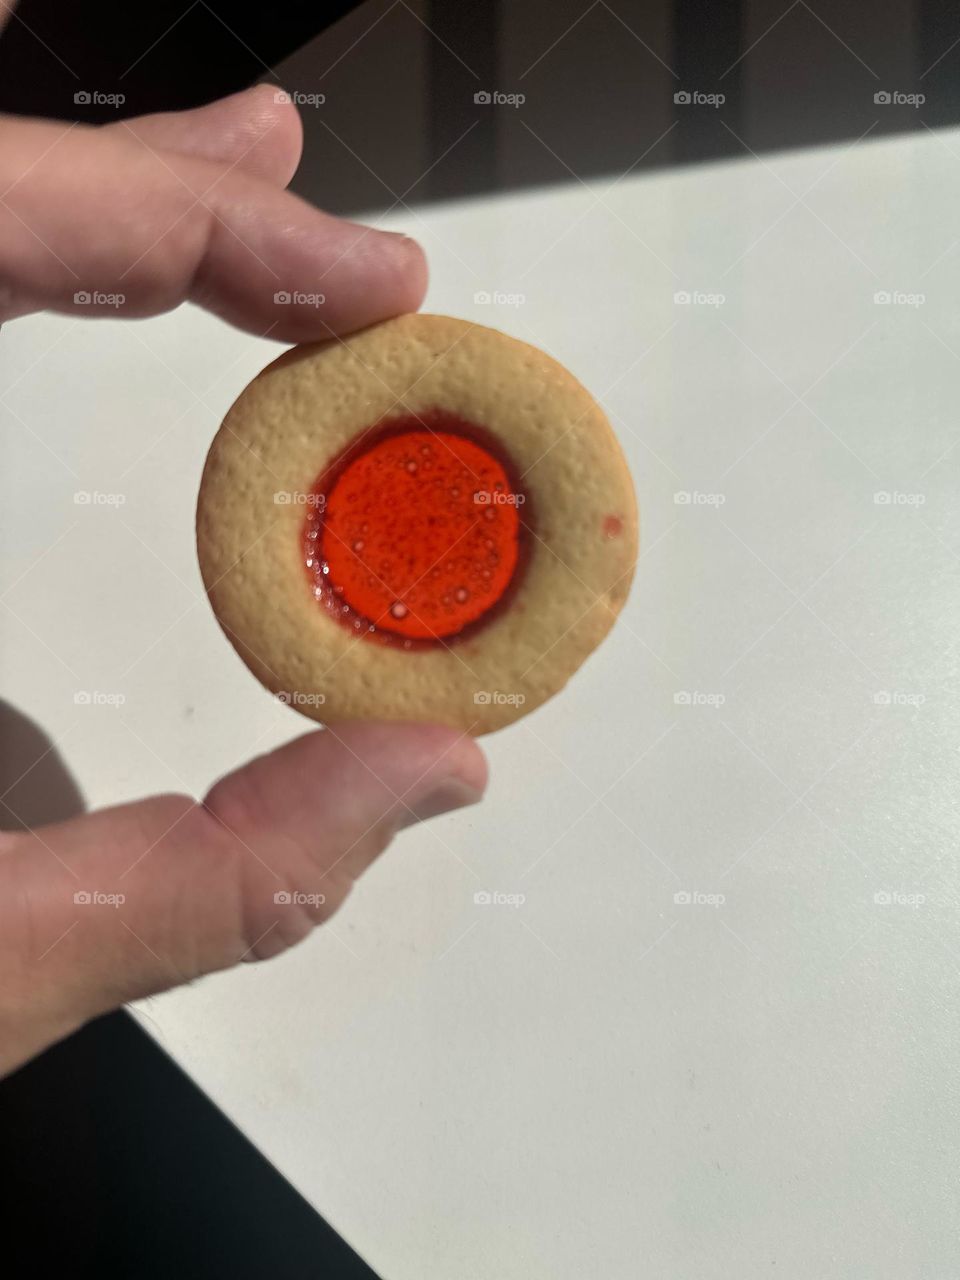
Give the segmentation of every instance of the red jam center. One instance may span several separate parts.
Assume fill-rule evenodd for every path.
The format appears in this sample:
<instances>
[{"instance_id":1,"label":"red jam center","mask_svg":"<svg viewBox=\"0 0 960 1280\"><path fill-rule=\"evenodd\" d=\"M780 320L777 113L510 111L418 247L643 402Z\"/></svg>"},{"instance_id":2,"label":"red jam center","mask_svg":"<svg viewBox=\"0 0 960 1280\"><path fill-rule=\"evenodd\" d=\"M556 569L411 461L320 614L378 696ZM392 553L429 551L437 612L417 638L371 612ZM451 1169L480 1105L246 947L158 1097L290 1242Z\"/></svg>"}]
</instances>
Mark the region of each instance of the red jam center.
<instances>
[{"instance_id":1,"label":"red jam center","mask_svg":"<svg viewBox=\"0 0 960 1280\"><path fill-rule=\"evenodd\" d=\"M497 444L475 427L446 412L434 410L428 414L393 419L368 430L318 478L305 529L305 558L317 600L355 633L378 642L411 648L447 642L472 630L505 602L524 556L524 496Z\"/></svg>"}]
</instances>

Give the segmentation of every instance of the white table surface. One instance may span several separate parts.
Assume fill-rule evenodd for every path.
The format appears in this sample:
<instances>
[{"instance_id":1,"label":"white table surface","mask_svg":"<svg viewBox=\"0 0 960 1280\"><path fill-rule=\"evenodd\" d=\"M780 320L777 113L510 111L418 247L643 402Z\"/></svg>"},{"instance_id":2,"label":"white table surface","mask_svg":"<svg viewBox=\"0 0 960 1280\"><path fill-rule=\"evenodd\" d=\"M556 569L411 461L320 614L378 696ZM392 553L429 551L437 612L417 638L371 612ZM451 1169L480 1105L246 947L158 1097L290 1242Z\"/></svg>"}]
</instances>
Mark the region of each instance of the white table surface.
<instances>
[{"instance_id":1,"label":"white table surface","mask_svg":"<svg viewBox=\"0 0 960 1280\"><path fill-rule=\"evenodd\" d=\"M461 203L389 219L423 238L434 268L427 308L490 323L551 350L606 403L629 456L643 508L643 551L633 595L616 631L558 699L485 743L493 767L488 803L404 834L329 926L282 959L202 981L138 1006L136 1016L249 1137L387 1280L631 1280L641 1277L941 1280L958 1275L958 831L960 568L960 133L921 133L896 139ZM203 598L193 545L193 505L205 450L230 400L277 349L188 308L151 322L83 322L47 316L6 325L1 338L3 694L54 737L91 807L169 788L203 791L220 772L301 732L307 723L269 699L234 657ZM76 690L123 693L123 706L76 706ZM526 895L522 907L474 905L478 890ZM726 295L720 307L675 304L677 290ZM478 290L525 294L523 305L475 305ZM124 505L74 504L76 491L123 494ZM873 303L879 290L926 295L922 305ZM721 494L724 502L675 503L674 493ZM682 892L724 897L720 904L675 901Z\"/></svg>"}]
</instances>

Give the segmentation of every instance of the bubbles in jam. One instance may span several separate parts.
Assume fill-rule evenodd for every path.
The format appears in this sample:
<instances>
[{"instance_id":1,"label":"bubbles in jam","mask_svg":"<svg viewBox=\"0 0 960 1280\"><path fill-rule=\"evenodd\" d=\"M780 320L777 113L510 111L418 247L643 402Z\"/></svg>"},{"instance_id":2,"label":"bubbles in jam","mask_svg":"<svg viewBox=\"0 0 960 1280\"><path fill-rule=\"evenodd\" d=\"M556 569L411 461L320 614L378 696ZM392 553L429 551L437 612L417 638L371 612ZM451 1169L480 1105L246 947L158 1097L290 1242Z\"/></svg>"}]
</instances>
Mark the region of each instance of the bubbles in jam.
<instances>
[{"instance_id":1,"label":"bubbles in jam","mask_svg":"<svg viewBox=\"0 0 960 1280\"><path fill-rule=\"evenodd\" d=\"M342 625L366 639L407 649L447 644L473 633L508 603L526 561L530 513L526 497L499 442L482 430L447 411L438 410L392 418L365 431L315 482L304 531L304 555L315 598Z\"/></svg>"}]
</instances>

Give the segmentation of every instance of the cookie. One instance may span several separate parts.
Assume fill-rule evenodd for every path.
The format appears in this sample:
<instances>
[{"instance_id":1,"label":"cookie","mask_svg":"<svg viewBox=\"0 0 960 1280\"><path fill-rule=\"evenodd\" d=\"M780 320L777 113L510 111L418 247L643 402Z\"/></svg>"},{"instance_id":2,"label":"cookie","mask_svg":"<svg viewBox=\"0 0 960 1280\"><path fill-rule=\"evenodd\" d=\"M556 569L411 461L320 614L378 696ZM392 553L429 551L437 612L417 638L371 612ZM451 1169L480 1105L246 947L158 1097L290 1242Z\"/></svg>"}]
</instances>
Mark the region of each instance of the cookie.
<instances>
[{"instance_id":1,"label":"cookie","mask_svg":"<svg viewBox=\"0 0 960 1280\"><path fill-rule=\"evenodd\" d=\"M446 317L411 313L339 339L288 350L256 377L230 409L208 453L198 501L197 542L201 573L216 617L245 663L265 686L304 714L327 724L357 718L433 721L479 734L497 729L533 710L559 691L610 629L627 596L636 558L638 530L635 496L623 454L602 410L570 373L539 350L489 328Z\"/></svg>"}]
</instances>

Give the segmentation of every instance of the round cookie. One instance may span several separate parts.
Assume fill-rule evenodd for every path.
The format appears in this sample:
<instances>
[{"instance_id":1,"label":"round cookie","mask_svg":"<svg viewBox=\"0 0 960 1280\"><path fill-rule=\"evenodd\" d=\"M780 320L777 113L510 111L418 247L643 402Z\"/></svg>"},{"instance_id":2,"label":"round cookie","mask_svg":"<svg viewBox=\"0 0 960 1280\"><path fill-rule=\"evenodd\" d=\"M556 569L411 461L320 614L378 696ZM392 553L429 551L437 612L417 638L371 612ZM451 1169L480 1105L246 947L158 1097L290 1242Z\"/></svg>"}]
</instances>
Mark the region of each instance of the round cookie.
<instances>
[{"instance_id":1,"label":"round cookie","mask_svg":"<svg viewBox=\"0 0 960 1280\"><path fill-rule=\"evenodd\" d=\"M266 687L305 714L326 724L356 718L434 721L481 735L510 723L557 693L610 629L628 594L637 552L637 511L632 485L620 447L600 407L570 373L542 352L497 331L447 317L411 313L330 342L290 349L259 374L231 407L208 453L198 501L197 542L202 577L218 621L248 667Z\"/></svg>"}]
</instances>

